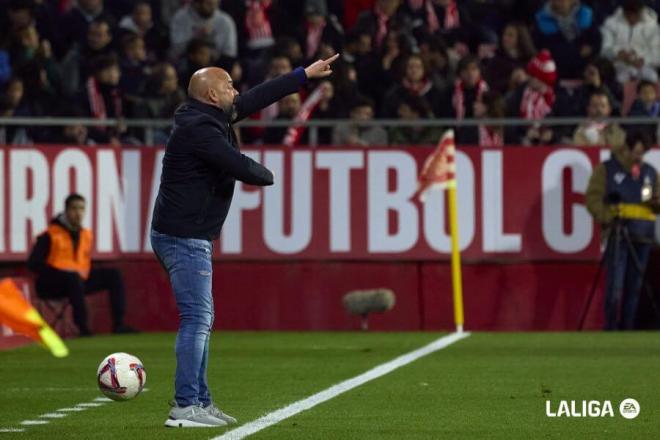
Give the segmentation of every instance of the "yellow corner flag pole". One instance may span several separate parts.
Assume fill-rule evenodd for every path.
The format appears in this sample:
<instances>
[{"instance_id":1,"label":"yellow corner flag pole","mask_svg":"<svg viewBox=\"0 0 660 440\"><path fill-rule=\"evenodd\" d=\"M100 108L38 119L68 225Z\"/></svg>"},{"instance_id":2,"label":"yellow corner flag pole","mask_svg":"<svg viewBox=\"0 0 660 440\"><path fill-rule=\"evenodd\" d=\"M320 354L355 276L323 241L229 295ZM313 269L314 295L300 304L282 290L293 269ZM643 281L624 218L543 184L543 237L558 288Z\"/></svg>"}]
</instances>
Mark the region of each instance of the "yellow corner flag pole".
<instances>
[{"instance_id":1,"label":"yellow corner flag pole","mask_svg":"<svg viewBox=\"0 0 660 440\"><path fill-rule=\"evenodd\" d=\"M451 258L454 316L456 328L456 332L460 333L463 332L464 318L462 287L462 278L461 263L459 243L459 230L457 206L456 185L456 179L448 185L449 208L451 243Z\"/></svg>"},{"instance_id":2,"label":"yellow corner flag pole","mask_svg":"<svg viewBox=\"0 0 660 440\"><path fill-rule=\"evenodd\" d=\"M424 203L426 191L431 188L446 188L448 193L451 242L451 259L454 317L457 333L463 332L464 322L461 263L459 241L459 230L456 189L457 185L456 180L455 145L453 130L447 130L440 140L436 149L426 160L418 181L418 191L420 195L420 200Z\"/></svg>"}]
</instances>

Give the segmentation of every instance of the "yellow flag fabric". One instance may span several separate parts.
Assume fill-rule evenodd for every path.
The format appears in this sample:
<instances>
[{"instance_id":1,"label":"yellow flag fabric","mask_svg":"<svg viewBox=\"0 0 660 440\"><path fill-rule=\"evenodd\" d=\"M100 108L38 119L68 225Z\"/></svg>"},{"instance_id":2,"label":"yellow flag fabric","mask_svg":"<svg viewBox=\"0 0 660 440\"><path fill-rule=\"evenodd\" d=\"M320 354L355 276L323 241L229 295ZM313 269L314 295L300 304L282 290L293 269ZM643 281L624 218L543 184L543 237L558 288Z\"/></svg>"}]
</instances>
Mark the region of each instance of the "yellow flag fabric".
<instances>
[{"instance_id":1,"label":"yellow flag fabric","mask_svg":"<svg viewBox=\"0 0 660 440\"><path fill-rule=\"evenodd\" d=\"M23 296L21 292L11 278L0 279L0 323L5 325L18 333L24 334L32 339L45 345L55 357L66 357L69 353L68 349L62 340L57 334L43 319L37 311Z\"/></svg>"}]
</instances>

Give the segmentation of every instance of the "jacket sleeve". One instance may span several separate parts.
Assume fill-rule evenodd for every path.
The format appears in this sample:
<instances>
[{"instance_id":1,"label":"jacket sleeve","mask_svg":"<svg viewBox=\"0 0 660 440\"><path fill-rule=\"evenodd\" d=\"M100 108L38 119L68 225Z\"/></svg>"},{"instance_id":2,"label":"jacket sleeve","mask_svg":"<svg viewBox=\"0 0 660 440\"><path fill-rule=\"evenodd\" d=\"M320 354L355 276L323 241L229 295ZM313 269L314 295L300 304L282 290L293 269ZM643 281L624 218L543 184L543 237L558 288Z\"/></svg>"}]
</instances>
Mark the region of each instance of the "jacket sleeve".
<instances>
[{"instance_id":1,"label":"jacket sleeve","mask_svg":"<svg viewBox=\"0 0 660 440\"><path fill-rule=\"evenodd\" d=\"M604 23L601 28L602 41L601 50L601 55L606 58L612 60L617 56L618 50L615 43L616 39L615 35L616 33L616 24L613 18L609 18Z\"/></svg>"},{"instance_id":2,"label":"jacket sleeve","mask_svg":"<svg viewBox=\"0 0 660 440\"><path fill-rule=\"evenodd\" d=\"M260 186L267 186L273 184L273 174L266 168L250 158L240 153L238 149L232 147L220 130L214 127L208 128L205 129L208 135L195 144L193 150L194 154L219 172L223 172L228 174L240 181L248 184Z\"/></svg>"},{"instance_id":3,"label":"jacket sleeve","mask_svg":"<svg viewBox=\"0 0 660 440\"><path fill-rule=\"evenodd\" d=\"M604 165L602 164L596 167L589 181L586 193L586 205L589 212L600 225L607 225L613 220L614 216L608 205L604 202L606 187L606 170Z\"/></svg>"},{"instance_id":4,"label":"jacket sleeve","mask_svg":"<svg viewBox=\"0 0 660 440\"><path fill-rule=\"evenodd\" d=\"M29 270L38 274L46 267L46 262L50 249L50 235L46 232L38 236L37 240L29 256L27 264Z\"/></svg>"},{"instance_id":5,"label":"jacket sleeve","mask_svg":"<svg viewBox=\"0 0 660 440\"><path fill-rule=\"evenodd\" d=\"M243 94L236 97L234 104L234 111L233 122L238 121L278 101L282 98L290 94L297 92L302 85L307 81L306 75L302 67L298 67L293 72L286 74L265 82L247 91Z\"/></svg>"}]
</instances>

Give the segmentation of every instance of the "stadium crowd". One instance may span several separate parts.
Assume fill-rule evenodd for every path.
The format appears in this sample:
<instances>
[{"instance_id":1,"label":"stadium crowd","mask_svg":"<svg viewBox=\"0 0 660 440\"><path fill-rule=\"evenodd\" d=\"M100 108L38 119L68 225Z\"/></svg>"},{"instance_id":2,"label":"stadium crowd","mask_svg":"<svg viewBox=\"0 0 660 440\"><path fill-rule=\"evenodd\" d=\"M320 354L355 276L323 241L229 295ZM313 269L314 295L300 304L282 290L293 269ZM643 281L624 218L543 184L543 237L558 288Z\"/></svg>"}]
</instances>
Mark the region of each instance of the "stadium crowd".
<instances>
[{"instance_id":1,"label":"stadium crowd","mask_svg":"<svg viewBox=\"0 0 660 440\"><path fill-rule=\"evenodd\" d=\"M513 128L482 125L457 129L457 141L466 145L495 146L506 144L535 145L545 144L622 145L626 127L601 121L605 116L659 116L658 73L660 66L660 1L648 0L276 0L177 0L147 1L109 0L0 0L0 117L89 117L101 120L108 118L169 118L186 96L187 83L195 69L215 65L229 71L239 91L313 60L341 53L330 81L313 85L261 111L256 117L262 121L294 119L305 105L312 119L348 119L352 122L319 130L319 144L401 145L434 143L442 127L364 127L360 122L376 118L415 120L435 118L474 119L523 118L532 121L528 127ZM42 143L139 145L145 142L143 130L121 126L85 127L77 124L59 128L0 125L0 144ZM242 143L281 144L287 134L287 127L242 128ZM554 127L542 123L547 116L585 117L584 122L577 127ZM166 142L168 129L161 129L152 138L157 145ZM655 135L655 123L643 126ZM308 137L302 132L298 142L304 144Z\"/></svg>"}]
</instances>

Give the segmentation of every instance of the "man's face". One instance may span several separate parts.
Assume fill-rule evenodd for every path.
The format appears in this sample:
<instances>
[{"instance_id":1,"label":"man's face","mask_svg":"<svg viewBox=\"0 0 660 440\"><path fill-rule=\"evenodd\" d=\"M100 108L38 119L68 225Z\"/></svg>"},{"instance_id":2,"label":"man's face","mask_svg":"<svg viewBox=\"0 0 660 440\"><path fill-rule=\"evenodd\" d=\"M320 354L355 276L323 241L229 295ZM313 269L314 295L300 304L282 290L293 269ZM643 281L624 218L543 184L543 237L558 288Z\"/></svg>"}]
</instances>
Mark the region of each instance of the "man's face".
<instances>
[{"instance_id":1,"label":"man's face","mask_svg":"<svg viewBox=\"0 0 660 440\"><path fill-rule=\"evenodd\" d=\"M577 0L550 0L550 6L553 11L558 14L564 16L568 15L572 9L576 1Z\"/></svg>"},{"instance_id":2,"label":"man's face","mask_svg":"<svg viewBox=\"0 0 660 440\"><path fill-rule=\"evenodd\" d=\"M352 120L365 121L373 119L373 110L371 106L367 105L362 105L364 106L359 106L352 109L350 115Z\"/></svg>"},{"instance_id":3,"label":"man's face","mask_svg":"<svg viewBox=\"0 0 660 440\"><path fill-rule=\"evenodd\" d=\"M178 87L178 76L176 70L171 66L167 66L164 73L163 81L161 85L161 92L164 94L172 93L176 91Z\"/></svg>"},{"instance_id":4,"label":"man's face","mask_svg":"<svg viewBox=\"0 0 660 440\"><path fill-rule=\"evenodd\" d=\"M148 28L152 23L152 13L150 5L145 3L141 3L135 7L132 15L133 19L138 26L143 29Z\"/></svg>"},{"instance_id":5,"label":"man's face","mask_svg":"<svg viewBox=\"0 0 660 440\"><path fill-rule=\"evenodd\" d=\"M95 14L99 12L103 9L103 0L78 0L78 4L80 8L85 12L89 14Z\"/></svg>"},{"instance_id":6,"label":"man's face","mask_svg":"<svg viewBox=\"0 0 660 440\"><path fill-rule=\"evenodd\" d=\"M87 42L90 48L94 50L99 50L105 47L111 42L112 38L109 27L107 23L102 22L100 23L92 23L89 27L87 34Z\"/></svg>"},{"instance_id":7,"label":"man's face","mask_svg":"<svg viewBox=\"0 0 660 440\"><path fill-rule=\"evenodd\" d=\"M221 76L210 84L209 93L209 100L218 107L228 114L231 112L234 100L239 93L233 86L233 80L227 72L222 72Z\"/></svg>"},{"instance_id":8,"label":"man's face","mask_svg":"<svg viewBox=\"0 0 660 440\"><path fill-rule=\"evenodd\" d=\"M276 57L271 60L269 71L270 76L274 77L286 74L292 71L292 67L289 58L285 57Z\"/></svg>"},{"instance_id":9,"label":"man's face","mask_svg":"<svg viewBox=\"0 0 660 440\"><path fill-rule=\"evenodd\" d=\"M639 95L640 100L645 104L653 104L657 99L657 92L655 87L650 85L646 85L641 88Z\"/></svg>"},{"instance_id":10,"label":"man's face","mask_svg":"<svg viewBox=\"0 0 660 440\"><path fill-rule=\"evenodd\" d=\"M189 58L190 62L196 66L201 67L206 67L211 65L211 49L207 46L203 46L192 52L189 54Z\"/></svg>"},{"instance_id":11,"label":"man's face","mask_svg":"<svg viewBox=\"0 0 660 440\"><path fill-rule=\"evenodd\" d=\"M609 117L611 113L611 109L608 97L604 95L593 95L590 100L588 110L588 116L592 118L600 118Z\"/></svg>"},{"instance_id":12,"label":"man's face","mask_svg":"<svg viewBox=\"0 0 660 440\"><path fill-rule=\"evenodd\" d=\"M626 20L632 27L641 21L641 12L636 12L624 11L624 16Z\"/></svg>"},{"instance_id":13,"label":"man's face","mask_svg":"<svg viewBox=\"0 0 660 440\"><path fill-rule=\"evenodd\" d=\"M147 56L146 51L145 42L141 39L136 39L131 45L126 48L126 55L130 60L139 61L145 61Z\"/></svg>"},{"instance_id":14,"label":"man's face","mask_svg":"<svg viewBox=\"0 0 660 440\"><path fill-rule=\"evenodd\" d=\"M121 77L121 73L120 69L118 65L112 65L102 70L98 71L97 76L97 80L102 84L115 86L118 85Z\"/></svg>"},{"instance_id":15,"label":"man's face","mask_svg":"<svg viewBox=\"0 0 660 440\"><path fill-rule=\"evenodd\" d=\"M387 16L391 16L395 13L398 8L400 4L400 0L378 0L378 4L381 9Z\"/></svg>"},{"instance_id":16,"label":"man's face","mask_svg":"<svg viewBox=\"0 0 660 440\"><path fill-rule=\"evenodd\" d=\"M299 93L295 93L282 98L279 102L278 106L280 115L287 117L292 118L297 114L300 109L301 105L301 101Z\"/></svg>"},{"instance_id":17,"label":"man's face","mask_svg":"<svg viewBox=\"0 0 660 440\"><path fill-rule=\"evenodd\" d=\"M75 228L81 228L84 217L86 208L86 202L79 200L75 200L70 203L66 208L65 212L65 216L69 224Z\"/></svg>"},{"instance_id":18,"label":"man's face","mask_svg":"<svg viewBox=\"0 0 660 440\"><path fill-rule=\"evenodd\" d=\"M474 87L479 81L481 77L481 72L479 67L477 64L471 63L460 73L461 78L464 83L469 87Z\"/></svg>"},{"instance_id":19,"label":"man's face","mask_svg":"<svg viewBox=\"0 0 660 440\"><path fill-rule=\"evenodd\" d=\"M409 59L406 68L406 76L409 81L415 81L415 82L423 80L425 74L424 67L422 60L418 57L413 57Z\"/></svg>"},{"instance_id":20,"label":"man's face","mask_svg":"<svg viewBox=\"0 0 660 440\"><path fill-rule=\"evenodd\" d=\"M193 2L193 6L199 15L204 18L210 18L213 14L218 8L218 0L196 0Z\"/></svg>"},{"instance_id":21,"label":"man's face","mask_svg":"<svg viewBox=\"0 0 660 440\"><path fill-rule=\"evenodd\" d=\"M645 155L646 151L643 144L639 142L630 150L630 154L632 158L633 163L640 164L642 163L644 155Z\"/></svg>"}]
</instances>

